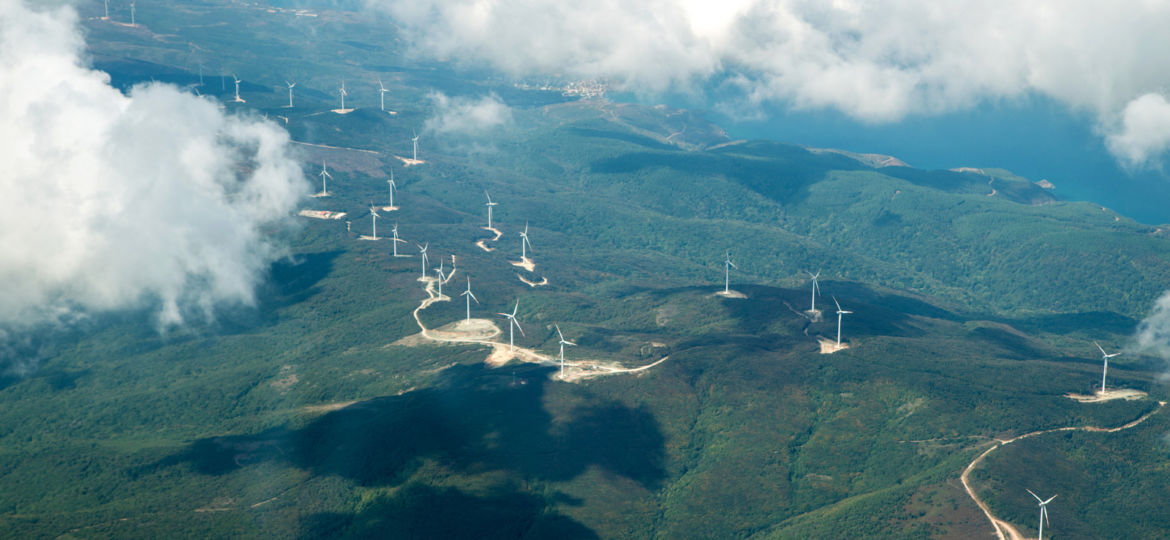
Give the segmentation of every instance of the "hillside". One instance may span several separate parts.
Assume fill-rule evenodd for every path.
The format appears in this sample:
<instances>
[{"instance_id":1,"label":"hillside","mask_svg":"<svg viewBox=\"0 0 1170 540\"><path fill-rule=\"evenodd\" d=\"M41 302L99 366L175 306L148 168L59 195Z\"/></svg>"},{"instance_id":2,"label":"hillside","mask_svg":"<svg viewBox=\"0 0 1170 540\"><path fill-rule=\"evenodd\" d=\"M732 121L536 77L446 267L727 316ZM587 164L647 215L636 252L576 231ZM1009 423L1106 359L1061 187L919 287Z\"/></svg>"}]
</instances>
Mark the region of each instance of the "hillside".
<instances>
[{"instance_id":1,"label":"hillside","mask_svg":"<svg viewBox=\"0 0 1170 540\"><path fill-rule=\"evenodd\" d=\"M1170 495L1165 446L1167 392L1159 359L1126 353L1111 364L1110 384L1149 393L1145 399L1084 405L1063 395L1092 392L1101 372L1093 340L1119 350L1170 278L1170 241L1162 231L1089 203L1066 202L1014 174L925 170L769 141L732 141L699 113L526 91L443 64L412 64L383 22L329 9L310 21L233 2L170 1L148 35L88 22L94 58L120 87L148 80L198 81L178 43L191 39L214 51L239 51L232 63L207 72L247 71L254 86L243 114L267 114L291 133L309 178L328 162L333 197L305 200L305 209L347 212L351 222L305 219L273 235L291 254L270 268L255 306L220 307L214 319L159 333L148 310L97 315L75 327L33 333L19 353L39 363L32 375L0 379L0 527L11 537L838 538L969 538L992 534L991 524L958 482L965 466L1000 439L1063 426L1120 426L1153 412L1149 421L1118 433L1060 432L1003 445L972 473L976 490L998 516L1029 532L1035 513L1025 488L1061 494L1051 514L1056 534L1068 537L1156 537L1167 529L1156 505ZM519 301L517 346L555 357L558 325L575 345L564 352L569 360L637 366L668 358L647 371L561 381L554 364L485 365L490 347L422 340L413 313L427 297L416 244L427 244L432 263L457 267L442 300L418 312L431 330L464 318L463 280L476 290L471 316L496 322ZM493 93L511 108L512 121L475 140L424 133L419 166L403 167L412 134L434 115L431 91L460 95ZM351 82L384 79L395 86L385 115L370 91L347 116L330 113L332 76L344 74ZM395 259L388 241L361 241L370 231L369 205L384 203L391 168L400 191L377 225L383 236L395 222L404 241ZM296 109L282 109L281 70L307 72ZM810 317L808 272L821 270L823 320ZM837 337L834 298L846 311L841 330L846 349L823 355L818 340ZM720 298L727 250L736 263L729 285L747 298ZM514 266L527 224L534 271ZM492 195L498 239L486 229L485 190Z\"/></svg>"}]
</instances>

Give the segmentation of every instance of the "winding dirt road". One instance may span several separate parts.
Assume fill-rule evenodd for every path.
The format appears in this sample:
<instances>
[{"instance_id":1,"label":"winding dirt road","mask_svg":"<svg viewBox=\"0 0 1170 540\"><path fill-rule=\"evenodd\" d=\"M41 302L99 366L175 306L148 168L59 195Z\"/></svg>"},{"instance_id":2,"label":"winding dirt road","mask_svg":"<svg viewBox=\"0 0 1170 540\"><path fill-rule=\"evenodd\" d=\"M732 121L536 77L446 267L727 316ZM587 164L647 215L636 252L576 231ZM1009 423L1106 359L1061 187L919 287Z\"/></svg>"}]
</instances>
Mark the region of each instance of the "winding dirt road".
<instances>
[{"instance_id":1,"label":"winding dirt road","mask_svg":"<svg viewBox=\"0 0 1170 540\"><path fill-rule=\"evenodd\" d=\"M1067 431L1079 431L1105 433L1112 433L1135 427L1157 413L1165 406L1166 402L1158 402L1158 408L1124 425L1111 428L1104 428L1093 426L1079 426L1056 428L1031 432L1008 439L996 439L992 446L975 458L964 470L960 478L965 490L982 511L992 524L996 535L1001 540L1023 540L1027 538L1011 524L994 516L986 503L979 498L970 484L969 477L972 470L988 455L996 449L1019 440L1049 433Z\"/></svg>"},{"instance_id":2,"label":"winding dirt road","mask_svg":"<svg viewBox=\"0 0 1170 540\"><path fill-rule=\"evenodd\" d=\"M420 312L436 302L452 300L448 295L439 296L436 289L437 278L427 276L418 280L425 282L427 296L412 313L420 329L420 336L427 340L444 343L466 343L488 345L494 350L484 361L490 365L499 366L513 360L548 365L560 365L558 359L541 354L534 350L521 347L511 347L494 339L504 333L493 323L485 319L473 319L473 321L483 321L492 331L486 336L471 334L465 336L453 335L446 336L433 333L421 321ZM656 366L670 359L668 355L652 363L634 368L628 368L608 363L587 360L567 361L563 365L570 370L562 380L569 382L598 376L641 372ZM456 273L454 269L442 283L447 284ZM444 334L455 334L455 332L444 332Z\"/></svg>"}]
</instances>

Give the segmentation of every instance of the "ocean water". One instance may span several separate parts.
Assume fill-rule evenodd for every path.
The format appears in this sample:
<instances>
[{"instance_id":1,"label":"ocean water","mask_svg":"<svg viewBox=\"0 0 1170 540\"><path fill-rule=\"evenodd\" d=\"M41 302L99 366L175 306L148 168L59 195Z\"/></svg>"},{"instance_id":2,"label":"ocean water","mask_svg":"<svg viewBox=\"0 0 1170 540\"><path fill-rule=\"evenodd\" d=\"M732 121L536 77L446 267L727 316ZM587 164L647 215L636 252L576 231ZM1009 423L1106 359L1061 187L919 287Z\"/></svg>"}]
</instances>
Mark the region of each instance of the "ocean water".
<instances>
[{"instance_id":1,"label":"ocean water","mask_svg":"<svg viewBox=\"0 0 1170 540\"><path fill-rule=\"evenodd\" d=\"M809 146L835 148L857 152L892 155L919 169L945 169L963 166L1004 168L1035 182L1045 178L1056 186L1055 192L1065 199L1093 201L1146 224L1170 223L1170 175L1156 168L1130 172L1121 166L1105 148L1102 137L1097 134L1092 116L1041 97L1029 97L1006 102L984 104L974 108L935 116L913 116L896 123L872 124L857 121L835 110L798 111L779 106L759 111L726 111L700 102L695 96L658 96L637 98L641 101L706 111L706 117L724 127L732 138L773 140Z\"/></svg>"}]
</instances>

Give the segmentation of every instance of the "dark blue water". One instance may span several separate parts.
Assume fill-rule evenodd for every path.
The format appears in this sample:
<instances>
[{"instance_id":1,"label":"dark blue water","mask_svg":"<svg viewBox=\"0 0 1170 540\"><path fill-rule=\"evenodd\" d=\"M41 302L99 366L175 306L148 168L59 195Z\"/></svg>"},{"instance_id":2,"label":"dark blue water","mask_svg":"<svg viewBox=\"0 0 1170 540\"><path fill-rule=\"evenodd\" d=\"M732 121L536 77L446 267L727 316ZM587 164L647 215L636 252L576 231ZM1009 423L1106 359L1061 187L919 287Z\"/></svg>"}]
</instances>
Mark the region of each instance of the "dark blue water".
<instances>
[{"instance_id":1,"label":"dark blue water","mask_svg":"<svg viewBox=\"0 0 1170 540\"><path fill-rule=\"evenodd\" d=\"M804 145L892 155L918 168L939 169L963 166L1004 168L1034 181L1046 179L1056 185L1056 193L1066 199L1094 201L1147 224L1170 223L1170 176L1161 171L1126 171L1114 160L1095 131L1093 117L1044 98L1034 97L1003 103L985 104L976 108L937 116L915 116L893 124L865 124L832 110L803 112L777 107L764 111L765 120L743 121L710 111L707 117L724 127L732 138L774 140ZM656 97L654 102L695 109L704 108L694 97Z\"/></svg>"}]
</instances>

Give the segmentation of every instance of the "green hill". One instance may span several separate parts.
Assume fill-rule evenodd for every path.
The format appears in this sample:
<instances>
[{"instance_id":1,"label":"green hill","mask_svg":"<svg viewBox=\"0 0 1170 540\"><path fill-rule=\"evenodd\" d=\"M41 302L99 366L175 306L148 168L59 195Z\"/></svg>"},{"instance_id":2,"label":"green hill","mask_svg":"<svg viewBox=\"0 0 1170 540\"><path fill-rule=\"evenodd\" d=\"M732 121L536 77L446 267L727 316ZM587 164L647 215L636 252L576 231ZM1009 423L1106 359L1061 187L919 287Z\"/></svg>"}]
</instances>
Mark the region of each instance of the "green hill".
<instances>
[{"instance_id":1,"label":"green hill","mask_svg":"<svg viewBox=\"0 0 1170 540\"><path fill-rule=\"evenodd\" d=\"M766 141L732 142L698 114L525 91L443 65L410 65L378 22L326 10L317 21L278 17L240 3L171 1L152 31L176 34L233 57L258 87L277 88L246 104L285 117L310 175L328 160L335 197L306 201L306 208L349 212L351 222L307 220L281 236L292 256L272 266L254 307L223 308L215 321L157 334L147 312L106 314L71 329L31 335L21 354L40 362L34 374L0 380L0 529L8 537L164 537L834 538L962 538L991 534L991 525L958 483L963 469L997 439L1057 427L1122 425L1153 411L1167 398L1160 360L1129 354L1116 358L1110 384L1149 392L1147 399L1081 405L1063 394L1091 392L1100 375L1093 340L1118 349L1170 279L1170 243L1164 232L1087 203L1066 202L1003 170L984 174L874 166L850 156ZM1156 506L1167 494L1166 412L1118 433L1059 432L1000 447L972 474L977 490L998 516L1027 531L1036 514L1024 488L1061 494L1051 509L1054 533L1067 537L1159 537L1167 528ZM552 365L487 366L488 346L402 342L420 330L410 314L425 297L415 243L428 242L433 263L457 255L456 287L468 275L481 302L472 315L496 319L519 298L520 346L555 355L557 323L576 344L565 355L637 367L670 356L649 370L562 383ZM432 89L462 96L494 91L513 108L513 122L476 148L428 135L421 151L428 164L402 168L410 133L434 112L423 98ZM146 80L157 70L179 82L192 73L170 43L95 25L88 39L119 82ZM325 80L331 75L395 81L392 117L366 99L352 115L332 115ZM370 226L364 209L383 200L391 166L401 189L385 222L398 222L407 257L393 258L388 243L356 241ZM817 337L836 338L837 319L809 320L807 270L822 270L820 308L842 303L845 350L822 355ZM316 73L296 110L279 112L281 68ZM539 288L522 284L513 265L524 223L529 223ZM436 302L419 316L430 329L462 319L464 303ZM492 252L482 251L485 189L499 202L494 218L503 235ZM720 298L726 249L737 263L730 284L747 299Z\"/></svg>"}]
</instances>

